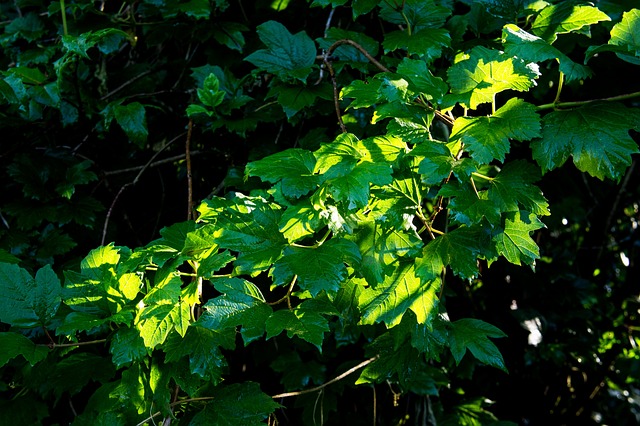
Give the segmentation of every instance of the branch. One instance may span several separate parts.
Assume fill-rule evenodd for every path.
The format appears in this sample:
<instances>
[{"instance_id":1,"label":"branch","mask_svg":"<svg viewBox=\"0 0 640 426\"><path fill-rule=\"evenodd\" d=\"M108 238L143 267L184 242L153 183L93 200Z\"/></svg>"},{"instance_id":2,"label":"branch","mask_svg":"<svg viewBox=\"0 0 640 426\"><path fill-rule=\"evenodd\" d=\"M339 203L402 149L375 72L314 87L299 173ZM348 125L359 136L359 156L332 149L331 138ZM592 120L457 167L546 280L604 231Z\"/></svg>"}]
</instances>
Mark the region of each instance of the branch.
<instances>
[{"instance_id":1,"label":"branch","mask_svg":"<svg viewBox=\"0 0 640 426\"><path fill-rule=\"evenodd\" d=\"M168 147L177 140L179 140L184 134L184 132L170 141L166 144L152 156L146 164L142 168L136 176L133 181L127 183L122 186L116 195L109 208L104 223L102 237L101 241L101 245L104 245L109 221L115 205L118 199L127 187L131 186L136 184L146 169L149 168L155 158L159 155Z\"/></svg>"},{"instance_id":2,"label":"branch","mask_svg":"<svg viewBox=\"0 0 640 426\"><path fill-rule=\"evenodd\" d=\"M380 357L377 355L364 361L352 368L348 370L331 380L319 386L312 388L294 392L290 392L274 395L273 394L272 399L291 397L314 392L321 390L326 387L344 378L358 370L363 368L367 365L375 361Z\"/></svg>"},{"instance_id":3,"label":"branch","mask_svg":"<svg viewBox=\"0 0 640 426\"><path fill-rule=\"evenodd\" d=\"M98 340L89 341L83 342L65 343L59 344L53 343L53 342L45 344L36 344L36 346L45 346L51 349L67 347L75 347L88 345L92 345L106 342L108 340L104 339L100 339Z\"/></svg>"},{"instance_id":4,"label":"branch","mask_svg":"<svg viewBox=\"0 0 640 426\"><path fill-rule=\"evenodd\" d=\"M619 95L607 98L603 98L584 101L564 102L556 102L548 104L544 104L536 107L537 111L549 109L568 108L578 107L586 105L597 102L612 102L626 100L635 98L640 97L640 92L634 92L627 94Z\"/></svg>"},{"instance_id":5,"label":"branch","mask_svg":"<svg viewBox=\"0 0 640 426\"><path fill-rule=\"evenodd\" d=\"M185 153L187 174L188 198L187 203L188 205L187 220L191 220L193 217L193 187L192 178L191 159L190 144L192 135L193 127L193 119L189 119L188 126L186 141L186 148Z\"/></svg>"},{"instance_id":6,"label":"branch","mask_svg":"<svg viewBox=\"0 0 640 426\"><path fill-rule=\"evenodd\" d=\"M151 163L147 168L152 168L168 163L184 159L186 154L181 154L174 156L170 157ZM138 171L148 166L144 165L140 166L136 166L127 168L104 172L104 175L107 176L125 173L131 172ZM201 151L191 151L191 156L197 155L201 153Z\"/></svg>"}]
</instances>

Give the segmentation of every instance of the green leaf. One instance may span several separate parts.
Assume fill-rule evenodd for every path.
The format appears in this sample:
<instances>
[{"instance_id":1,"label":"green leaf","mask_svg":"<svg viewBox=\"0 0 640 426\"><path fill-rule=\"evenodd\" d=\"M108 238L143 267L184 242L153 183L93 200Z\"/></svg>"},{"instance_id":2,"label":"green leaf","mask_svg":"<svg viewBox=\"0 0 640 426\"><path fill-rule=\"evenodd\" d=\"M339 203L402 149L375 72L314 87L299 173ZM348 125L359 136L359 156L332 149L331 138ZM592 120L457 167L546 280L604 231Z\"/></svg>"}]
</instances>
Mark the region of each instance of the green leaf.
<instances>
[{"instance_id":1,"label":"green leaf","mask_svg":"<svg viewBox=\"0 0 640 426\"><path fill-rule=\"evenodd\" d=\"M409 89L413 91L425 94L429 100L434 100L437 104L449 90L447 84L440 78L434 76L428 68L425 61L404 58L402 62L398 66L396 72L409 81Z\"/></svg>"},{"instance_id":2,"label":"green leaf","mask_svg":"<svg viewBox=\"0 0 640 426\"><path fill-rule=\"evenodd\" d=\"M412 262L405 262L399 261L392 274L386 277L383 282L373 287L366 288L359 297L358 304L362 313L361 324L372 324L383 322L389 328L393 327L400 323L405 312L409 309L415 313L419 323L425 323L433 309L437 307L437 292L440 286L440 279L428 280L423 280L417 275L417 271Z\"/></svg>"},{"instance_id":3,"label":"green leaf","mask_svg":"<svg viewBox=\"0 0 640 426\"><path fill-rule=\"evenodd\" d=\"M123 366L127 366L134 362L139 362L149 355L149 351L145 346L144 341L137 330L133 328L119 328L112 337L109 351L112 355L113 362L117 369Z\"/></svg>"},{"instance_id":4,"label":"green leaf","mask_svg":"<svg viewBox=\"0 0 640 426\"><path fill-rule=\"evenodd\" d=\"M363 143L354 135L349 133L345 133L338 136L333 142L324 144L317 150L314 153L317 160L314 172L324 174L333 166L342 163L352 167L359 161L366 158L368 153Z\"/></svg>"},{"instance_id":5,"label":"green leaf","mask_svg":"<svg viewBox=\"0 0 640 426\"><path fill-rule=\"evenodd\" d=\"M241 326L241 334L245 345L264 336L265 328L265 322L272 312L271 306L267 305L261 292L253 283L239 278L216 278L213 282L215 287L222 295L209 300L203 307L203 313L196 324L211 330L221 330L225 328L230 328L235 331L235 327Z\"/></svg>"},{"instance_id":6,"label":"green leaf","mask_svg":"<svg viewBox=\"0 0 640 426\"><path fill-rule=\"evenodd\" d=\"M280 231L287 240L291 243L299 240L305 237L313 235L323 224L320 212L314 208L309 199L307 199L288 207L282 216L280 223Z\"/></svg>"},{"instance_id":7,"label":"green leaf","mask_svg":"<svg viewBox=\"0 0 640 426\"><path fill-rule=\"evenodd\" d=\"M224 100L225 92L220 90L219 89L219 81L217 77L214 73L210 73L205 79L202 89L197 89L197 95L199 100L206 106L210 108L214 108L221 104Z\"/></svg>"},{"instance_id":8,"label":"green leaf","mask_svg":"<svg viewBox=\"0 0 640 426\"><path fill-rule=\"evenodd\" d=\"M550 4L539 13L532 25L531 29L533 33L551 44L557 39L557 35L572 32L601 21L610 21L609 16L595 7L584 5L577 5L572 2L562 2L555 5Z\"/></svg>"},{"instance_id":9,"label":"green leaf","mask_svg":"<svg viewBox=\"0 0 640 426\"><path fill-rule=\"evenodd\" d=\"M581 80L589 77L593 74L590 69L574 62L567 56L544 40L526 32L513 24L508 24L503 29L502 36L502 40L506 53L532 62L542 62L548 60L557 60L559 63L559 69L565 76L568 81Z\"/></svg>"},{"instance_id":10,"label":"green leaf","mask_svg":"<svg viewBox=\"0 0 640 426\"><path fill-rule=\"evenodd\" d=\"M496 159L502 162L510 149L509 139L524 141L540 136L540 118L535 111L535 107L517 98L512 98L491 117L457 117L450 138L451 142L463 142L474 159L481 164L487 164Z\"/></svg>"},{"instance_id":11,"label":"green leaf","mask_svg":"<svg viewBox=\"0 0 640 426\"><path fill-rule=\"evenodd\" d=\"M619 58L636 65L640 64L640 41L637 36L640 31L640 9L633 9L623 13L622 21L613 26L611 33L611 37L607 45L597 46L590 46L585 53L585 62L598 53L605 51L612 51L616 53Z\"/></svg>"},{"instance_id":12,"label":"green leaf","mask_svg":"<svg viewBox=\"0 0 640 426\"><path fill-rule=\"evenodd\" d=\"M258 384L250 382L216 387L211 395L213 401L206 405L204 409L191 420L190 425L195 426L215 425L226 426L262 426L264 420L280 406L272 398L261 391Z\"/></svg>"},{"instance_id":13,"label":"green leaf","mask_svg":"<svg viewBox=\"0 0 640 426\"><path fill-rule=\"evenodd\" d=\"M190 321L190 308L188 304L182 302L178 302L174 304L165 304L146 306L139 310L136 320L136 325L144 342L145 346L150 349L154 349L158 345L163 343L171 331L175 329L178 333L184 337Z\"/></svg>"},{"instance_id":14,"label":"green leaf","mask_svg":"<svg viewBox=\"0 0 640 426\"><path fill-rule=\"evenodd\" d=\"M494 326L480 320L468 318L464 318L449 324L449 343L452 354L458 365L468 349L476 359L486 364L508 372L501 354L495 344L489 340L489 337L494 338L498 338L507 336L503 332Z\"/></svg>"},{"instance_id":15,"label":"green leaf","mask_svg":"<svg viewBox=\"0 0 640 426\"><path fill-rule=\"evenodd\" d=\"M200 220L215 221L216 227L215 240L221 247L236 251L240 253L234 264L236 275L244 274L255 275L268 268L280 257L286 241L279 230L279 224L281 217L281 210L278 205L269 203L264 199L257 197L246 197L236 193L236 197L233 201L220 198L214 198L204 201L198 209L201 214Z\"/></svg>"},{"instance_id":16,"label":"green leaf","mask_svg":"<svg viewBox=\"0 0 640 426\"><path fill-rule=\"evenodd\" d=\"M379 45L377 41L361 32L357 31L350 31L335 27L331 27L326 32L324 38L316 39L319 48L327 50L336 42L342 40L351 40L355 42L367 51L371 56L375 57L378 53L379 49ZM332 55L336 60L332 61L335 70L339 71L343 63L345 63L361 71L366 72L370 63L369 59L358 49L349 44L342 44L333 50Z\"/></svg>"},{"instance_id":17,"label":"green leaf","mask_svg":"<svg viewBox=\"0 0 640 426\"><path fill-rule=\"evenodd\" d=\"M488 199L488 191L483 191L477 192L469 182L460 183L456 181L451 181L443 186L438 193L439 196L447 197L451 197L448 208L453 219L458 222L469 226L473 224L481 224L484 217L491 223L500 223L500 217L501 211L496 202Z\"/></svg>"},{"instance_id":18,"label":"green leaf","mask_svg":"<svg viewBox=\"0 0 640 426\"><path fill-rule=\"evenodd\" d=\"M393 135L388 134L386 135L374 136L363 140L362 144L367 151L368 155L372 162L377 163L387 162L393 164L397 162L407 150L407 146L402 139Z\"/></svg>"},{"instance_id":19,"label":"green leaf","mask_svg":"<svg viewBox=\"0 0 640 426\"><path fill-rule=\"evenodd\" d=\"M640 111L636 108L629 108L617 103L591 103L576 109L551 112L543 117L542 138L531 143L533 157L545 173L563 165L570 155L578 169L602 180L606 178L618 180L622 177L632 160L631 155L640 152L637 144L629 134L630 129L639 129Z\"/></svg>"},{"instance_id":20,"label":"green leaf","mask_svg":"<svg viewBox=\"0 0 640 426\"><path fill-rule=\"evenodd\" d=\"M311 247L289 246L284 251L284 256L275 263L271 272L275 283L280 285L287 284L292 280L294 276L298 276L298 283L301 289L308 290L314 297L323 290L331 294L335 294L339 288L342 281L346 279L347 273L346 263L352 266L357 265L361 260L361 255L357 246L351 241L341 238L334 237L318 247Z\"/></svg>"},{"instance_id":21,"label":"green leaf","mask_svg":"<svg viewBox=\"0 0 640 426\"><path fill-rule=\"evenodd\" d=\"M375 8L378 4L380 0L352 0L352 10L354 19L359 16L368 13Z\"/></svg>"},{"instance_id":22,"label":"green leaf","mask_svg":"<svg viewBox=\"0 0 640 426\"><path fill-rule=\"evenodd\" d=\"M293 310L284 309L273 312L266 321L267 339L274 337L286 330L289 338L296 336L314 345L321 353L324 337L324 333L330 331L328 320L322 315L326 313L324 309L318 310L313 300L309 300L302 303Z\"/></svg>"},{"instance_id":23,"label":"green leaf","mask_svg":"<svg viewBox=\"0 0 640 426\"><path fill-rule=\"evenodd\" d=\"M536 215L525 211L513 212L504 214L504 229L494 235L493 239L496 246L497 253L503 256L510 262L519 265L523 262L533 266L536 259L540 257L539 250L537 245L530 235L531 232L544 227L544 224L540 221Z\"/></svg>"},{"instance_id":24,"label":"green leaf","mask_svg":"<svg viewBox=\"0 0 640 426\"><path fill-rule=\"evenodd\" d=\"M37 271L35 279L24 269L14 264L0 263L0 304L0 321L13 326L21 328L47 327L56 313L61 302L61 296L62 290L60 282L50 265L46 265Z\"/></svg>"},{"instance_id":25,"label":"green leaf","mask_svg":"<svg viewBox=\"0 0 640 426\"><path fill-rule=\"evenodd\" d=\"M282 182L281 188L284 195L288 197L298 198L317 188L319 184L319 176L314 173L316 160L312 152L298 148L286 150L247 164L245 171L246 176L257 176L264 181L272 183Z\"/></svg>"},{"instance_id":26,"label":"green leaf","mask_svg":"<svg viewBox=\"0 0 640 426\"><path fill-rule=\"evenodd\" d=\"M450 47L451 42L451 38L448 31L442 28L424 28L414 33L410 34L402 30L393 31L385 34L383 45L385 53L391 52L400 49L406 50L408 55L416 55L425 61L429 62L441 56L443 49Z\"/></svg>"},{"instance_id":27,"label":"green leaf","mask_svg":"<svg viewBox=\"0 0 640 426\"><path fill-rule=\"evenodd\" d=\"M384 2L380 3L381 9L379 14L380 18L397 25L409 25L412 32L418 31L424 28L441 28L451 13L451 9L440 5L433 0L406 0L399 4Z\"/></svg>"},{"instance_id":28,"label":"green leaf","mask_svg":"<svg viewBox=\"0 0 640 426\"><path fill-rule=\"evenodd\" d=\"M326 181L327 192L332 196L334 200L345 204L348 210L359 209L365 207L369 201L370 189L371 184L376 185L384 185L392 182L392 166L386 163L362 162L355 166L348 174L332 179Z\"/></svg>"},{"instance_id":29,"label":"green leaf","mask_svg":"<svg viewBox=\"0 0 640 426\"><path fill-rule=\"evenodd\" d=\"M433 185L438 184L448 177L452 169L455 159L446 144L435 141L426 141L415 146L410 153L411 156L415 156L422 159L420 160L418 171L422 176L422 181L428 185Z\"/></svg>"},{"instance_id":30,"label":"green leaf","mask_svg":"<svg viewBox=\"0 0 640 426\"><path fill-rule=\"evenodd\" d=\"M4 366L8 361L20 355L33 366L47 357L49 350L48 346L34 344L31 340L21 334L12 332L0 332L0 347L3 349L0 352L0 367Z\"/></svg>"},{"instance_id":31,"label":"green leaf","mask_svg":"<svg viewBox=\"0 0 640 426\"><path fill-rule=\"evenodd\" d=\"M526 210L537 215L550 215L549 206L540 189L532 183L540 180L540 173L538 168L528 162L522 161L512 161L504 166L500 173L491 180L488 192L488 199L496 204L496 205L501 212Z\"/></svg>"},{"instance_id":32,"label":"green leaf","mask_svg":"<svg viewBox=\"0 0 640 426\"><path fill-rule=\"evenodd\" d=\"M430 242L424 247L422 255L416 261L416 275L426 281L439 277L445 267L450 266L454 273L463 278L474 278L478 273L477 258L482 252L480 247L477 228L463 226L439 236Z\"/></svg>"},{"instance_id":33,"label":"green leaf","mask_svg":"<svg viewBox=\"0 0 640 426\"><path fill-rule=\"evenodd\" d=\"M332 98L331 86L327 84L321 84L309 86L282 84L274 83L271 87L267 97L276 97L278 103L282 108L289 120L300 111L306 107L312 106L318 97L327 100Z\"/></svg>"},{"instance_id":34,"label":"green leaf","mask_svg":"<svg viewBox=\"0 0 640 426\"><path fill-rule=\"evenodd\" d=\"M349 98L353 98L347 109L351 108L355 109L360 108L364 108L372 106L382 99L380 92L380 89L382 85L382 81L375 79L368 79L367 81L357 80L352 81L349 85L343 87L340 93L340 99Z\"/></svg>"},{"instance_id":35,"label":"green leaf","mask_svg":"<svg viewBox=\"0 0 640 426\"><path fill-rule=\"evenodd\" d=\"M189 369L190 373L210 382L215 385L222 381L222 376L228 366L225 358L220 351L219 347L222 342L220 340L220 332L201 327L190 327L184 337L182 337L175 333L171 334L163 346L166 356L166 362L175 362L179 360L183 357L188 357L189 361ZM236 335L232 330L231 336Z\"/></svg>"},{"instance_id":36,"label":"green leaf","mask_svg":"<svg viewBox=\"0 0 640 426\"><path fill-rule=\"evenodd\" d=\"M143 105L137 102L133 102L125 106L119 105L115 107L114 112L116 121L128 137L133 143L141 148L143 148L146 143L148 134L145 109Z\"/></svg>"},{"instance_id":37,"label":"green leaf","mask_svg":"<svg viewBox=\"0 0 640 426\"><path fill-rule=\"evenodd\" d=\"M314 42L303 31L293 35L280 23L273 21L269 21L258 26L257 31L260 40L266 45L268 49L257 50L244 59L270 73L274 74L283 80L296 79L304 81L309 74L315 61L316 49Z\"/></svg>"},{"instance_id":38,"label":"green leaf","mask_svg":"<svg viewBox=\"0 0 640 426\"><path fill-rule=\"evenodd\" d=\"M468 100L461 101L462 104L472 109L483 103L492 103L496 94L509 89L522 92L527 91L535 85L535 79L540 75L538 67L513 56L498 51L479 46L472 49L469 53L462 56L447 71L449 85L452 93L465 96Z\"/></svg>"}]
</instances>

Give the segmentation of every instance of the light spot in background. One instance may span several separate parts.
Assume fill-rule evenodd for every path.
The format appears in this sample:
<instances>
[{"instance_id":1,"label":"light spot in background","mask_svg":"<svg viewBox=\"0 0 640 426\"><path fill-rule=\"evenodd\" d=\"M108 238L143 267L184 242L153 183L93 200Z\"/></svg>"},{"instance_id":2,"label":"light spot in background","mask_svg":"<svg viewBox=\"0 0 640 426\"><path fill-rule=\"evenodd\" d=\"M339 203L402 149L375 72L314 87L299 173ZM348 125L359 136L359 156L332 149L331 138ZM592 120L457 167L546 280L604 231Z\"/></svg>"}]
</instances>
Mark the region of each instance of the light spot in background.
<instances>
[{"instance_id":1,"label":"light spot in background","mask_svg":"<svg viewBox=\"0 0 640 426\"><path fill-rule=\"evenodd\" d=\"M510 307L511 310L517 310L518 308L518 306L516 300L512 300Z\"/></svg>"},{"instance_id":2,"label":"light spot in background","mask_svg":"<svg viewBox=\"0 0 640 426\"><path fill-rule=\"evenodd\" d=\"M528 320L526 320L522 323L523 327L529 331L530 333L528 337L528 344L536 346L542 341L542 336L541 329L542 325L541 321L539 317L536 317Z\"/></svg>"},{"instance_id":3,"label":"light spot in background","mask_svg":"<svg viewBox=\"0 0 640 426\"><path fill-rule=\"evenodd\" d=\"M628 257L626 256L624 252L620 252L620 257L622 262L625 267L627 267L630 265L630 261Z\"/></svg>"},{"instance_id":4,"label":"light spot in background","mask_svg":"<svg viewBox=\"0 0 640 426\"><path fill-rule=\"evenodd\" d=\"M561 221L563 225L566 225L564 226L568 225L569 222L568 221L566 218L562 218L562 221Z\"/></svg>"}]
</instances>

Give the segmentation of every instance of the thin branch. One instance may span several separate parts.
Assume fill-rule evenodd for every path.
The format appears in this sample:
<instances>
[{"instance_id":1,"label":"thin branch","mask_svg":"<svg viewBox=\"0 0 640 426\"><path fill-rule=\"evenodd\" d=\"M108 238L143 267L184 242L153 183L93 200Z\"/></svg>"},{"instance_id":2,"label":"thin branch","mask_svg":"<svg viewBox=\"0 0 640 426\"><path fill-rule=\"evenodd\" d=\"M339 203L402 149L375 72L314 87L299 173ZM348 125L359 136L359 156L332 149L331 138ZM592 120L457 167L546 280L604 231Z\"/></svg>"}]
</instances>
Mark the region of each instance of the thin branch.
<instances>
[{"instance_id":1,"label":"thin branch","mask_svg":"<svg viewBox=\"0 0 640 426\"><path fill-rule=\"evenodd\" d=\"M367 365L375 361L380 357L377 355L364 361L352 368L348 370L331 380L319 386L312 388L294 392L290 392L274 395L273 394L272 399L283 398L297 396L304 394L316 392L323 389L328 386L342 379L363 368Z\"/></svg>"},{"instance_id":2,"label":"thin branch","mask_svg":"<svg viewBox=\"0 0 640 426\"><path fill-rule=\"evenodd\" d=\"M271 306L279 304L286 300L287 300L289 309L291 309L290 298L293 288L297 280L298 276L294 275L286 294L282 298L277 300L278 301L267 303L267 304Z\"/></svg>"},{"instance_id":3,"label":"thin branch","mask_svg":"<svg viewBox=\"0 0 640 426\"><path fill-rule=\"evenodd\" d=\"M151 163L147 168L153 168L165 164L184 159L186 154L180 154L175 156L170 157ZM121 169L111 171L107 171L103 173L106 176L121 174L125 173L139 171L147 166L143 165L141 166L137 166ZM201 154L201 151L191 151L191 156L193 156Z\"/></svg>"},{"instance_id":4,"label":"thin branch","mask_svg":"<svg viewBox=\"0 0 640 426\"><path fill-rule=\"evenodd\" d=\"M103 227L102 239L101 240L101 245L104 245L109 221L115 205L118 199L127 187L135 185L138 181L146 169L154 162L155 158L159 155L168 147L173 143L181 138L184 134L184 132L170 141L166 144L152 156L146 164L142 168L136 176L133 181L127 183L122 186L116 195L109 208L107 213Z\"/></svg>"},{"instance_id":5,"label":"thin branch","mask_svg":"<svg viewBox=\"0 0 640 426\"><path fill-rule=\"evenodd\" d=\"M152 73L155 70L147 70L137 75L106 94L99 99L101 100L105 100L109 98L115 94L128 86L141 78L146 76Z\"/></svg>"},{"instance_id":6,"label":"thin branch","mask_svg":"<svg viewBox=\"0 0 640 426\"><path fill-rule=\"evenodd\" d=\"M195 398L191 398L173 402L168 405L171 409L177 405L189 403L191 402L208 401L215 399L214 397L197 397ZM156 417L160 416L162 414L159 410L158 412L154 413L137 424L136 426L141 426L145 424L149 421L151 421Z\"/></svg>"},{"instance_id":7,"label":"thin branch","mask_svg":"<svg viewBox=\"0 0 640 426\"><path fill-rule=\"evenodd\" d=\"M76 347L80 346L93 345L103 343L107 341L106 339L98 339L100 340L87 341L83 342L65 343L57 344L52 342L45 344L36 344L36 346L45 346L51 349L66 347Z\"/></svg>"},{"instance_id":8,"label":"thin branch","mask_svg":"<svg viewBox=\"0 0 640 426\"><path fill-rule=\"evenodd\" d=\"M635 92L626 94L619 95L607 98L602 98L584 101L564 102L553 103L540 105L536 107L537 111L549 109L565 108L569 108L578 107L586 105L597 102L612 102L632 99L640 97L640 92Z\"/></svg>"},{"instance_id":9,"label":"thin branch","mask_svg":"<svg viewBox=\"0 0 640 426\"><path fill-rule=\"evenodd\" d=\"M188 126L186 141L186 152L185 156L186 160L187 175L188 197L187 203L188 205L187 220L191 220L193 217L193 187L192 176L191 159L190 144L192 135L193 127L193 119L189 119Z\"/></svg>"}]
</instances>

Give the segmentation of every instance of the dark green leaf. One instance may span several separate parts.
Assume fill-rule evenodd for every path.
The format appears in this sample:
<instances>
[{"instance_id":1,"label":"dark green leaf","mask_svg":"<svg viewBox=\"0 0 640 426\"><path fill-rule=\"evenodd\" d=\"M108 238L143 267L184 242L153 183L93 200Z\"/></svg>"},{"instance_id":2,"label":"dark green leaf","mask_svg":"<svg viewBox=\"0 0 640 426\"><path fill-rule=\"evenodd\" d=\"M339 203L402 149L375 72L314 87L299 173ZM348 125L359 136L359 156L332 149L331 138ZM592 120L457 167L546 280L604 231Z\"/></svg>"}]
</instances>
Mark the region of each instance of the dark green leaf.
<instances>
[{"instance_id":1,"label":"dark green leaf","mask_svg":"<svg viewBox=\"0 0 640 426\"><path fill-rule=\"evenodd\" d=\"M12 332L2 332L0 335L0 347L2 347L2 351L0 351L0 367L4 366L8 361L20 355L32 365L32 366L44 359L45 359L49 352L49 348L44 345L37 345L21 334Z\"/></svg>"},{"instance_id":2,"label":"dark green leaf","mask_svg":"<svg viewBox=\"0 0 640 426\"><path fill-rule=\"evenodd\" d=\"M118 124L133 143L142 148L146 143L148 134L145 109L143 105L137 102L134 102L124 106L120 105L116 106L114 110L115 118Z\"/></svg>"},{"instance_id":3,"label":"dark green leaf","mask_svg":"<svg viewBox=\"0 0 640 426\"><path fill-rule=\"evenodd\" d=\"M257 426L264 425L263 421L280 406L270 397L262 392L258 384L250 382L217 387L212 394L212 402L208 403L204 409L193 418L189 424L193 426L217 425L224 426Z\"/></svg>"},{"instance_id":4,"label":"dark green leaf","mask_svg":"<svg viewBox=\"0 0 640 426\"><path fill-rule=\"evenodd\" d=\"M188 357L189 361L189 369L190 373L210 382L215 385L222 381L222 376L228 366L225 358L220 351L219 347L222 342L220 340L220 332L201 327L190 327L184 337L182 337L175 333L171 334L163 346L166 354L166 362L175 362L184 357ZM232 330L231 335L236 335Z\"/></svg>"},{"instance_id":5,"label":"dark green leaf","mask_svg":"<svg viewBox=\"0 0 640 426\"><path fill-rule=\"evenodd\" d=\"M46 327L56 313L61 302L61 283L49 264L38 270L34 279L26 270L14 264L0 263L0 292L2 296L0 300L0 321L21 328Z\"/></svg>"},{"instance_id":6,"label":"dark green leaf","mask_svg":"<svg viewBox=\"0 0 640 426\"><path fill-rule=\"evenodd\" d=\"M505 165L498 175L491 180L488 192L488 199L496 204L501 212L526 210L538 215L550 215L549 206L540 189L532 183L540 180L540 174L539 169L527 162L523 161L514 161Z\"/></svg>"},{"instance_id":7,"label":"dark green leaf","mask_svg":"<svg viewBox=\"0 0 640 426\"><path fill-rule=\"evenodd\" d=\"M328 321L323 315L326 311L323 309L318 310L311 300L304 302L293 310L284 309L273 312L266 321L267 339L279 335L281 332L286 330L289 338L296 336L314 345L321 353L324 337L324 333L330 331Z\"/></svg>"},{"instance_id":8,"label":"dark green leaf","mask_svg":"<svg viewBox=\"0 0 640 426\"><path fill-rule=\"evenodd\" d=\"M629 136L629 129L639 129L640 110L615 103L594 103L572 110L554 111L543 118L542 138L531 143L533 157L542 168L543 173L562 166L571 155L578 169L600 179L608 178L616 180L620 179L631 162L631 155L639 152L637 143Z\"/></svg>"},{"instance_id":9,"label":"dark green leaf","mask_svg":"<svg viewBox=\"0 0 640 426\"><path fill-rule=\"evenodd\" d=\"M487 323L480 320L468 318L464 318L454 322L450 323L449 340L451 351L457 363L459 364L468 348L475 358L486 364L500 369L507 372L503 357L497 347L488 338L498 338L507 336L501 330Z\"/></svg>"},{"instance_id":10,"label":"dark green leaf","mask_svg":"<svg viewBox=\"0 0 640 426\"><path fill-rule=\"evenodd\" d=\"M416 275L420 277L424 280L429 280L440 277L444 267L450 266L455 274L465 278L471 278L478 275L477 257L481 254L481 248L478 239L477 229L474 227L460 227L456 229L438 237L427 244L423 250L422 256L416 260Z\"/></svg>"},{"instance_id":11,"label":"dark green leaf","mask_svg":"<svg viewBox=\"0 0 640 426\"><path fill-rule=\"evenodd\" d=\"M259 176L262 180L274 183L281 181L283 194L289 197L298 198L306 194L317 187L319 183L319 176L314 173L316 161L314 156L311 152L297 148L283 151L260 160L247 164L245 172L247 176Z\"/></svg>"},{"instance_id":12,"label":"dark green leaf","mask_svg":"<svg viewBox=\"0 0 640 426\"><path fill-rule=\"evenodd\" d=\"M303 31L293 35L280 23L273 21L269 21L258 26L256 31L261 40L268 48L256 51L244 59L259 67L285 80L296 79L304 81L311 72L311 68L315 61L316 49L314 42Z\"/></svg>"}]
</instances>

